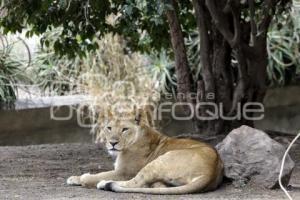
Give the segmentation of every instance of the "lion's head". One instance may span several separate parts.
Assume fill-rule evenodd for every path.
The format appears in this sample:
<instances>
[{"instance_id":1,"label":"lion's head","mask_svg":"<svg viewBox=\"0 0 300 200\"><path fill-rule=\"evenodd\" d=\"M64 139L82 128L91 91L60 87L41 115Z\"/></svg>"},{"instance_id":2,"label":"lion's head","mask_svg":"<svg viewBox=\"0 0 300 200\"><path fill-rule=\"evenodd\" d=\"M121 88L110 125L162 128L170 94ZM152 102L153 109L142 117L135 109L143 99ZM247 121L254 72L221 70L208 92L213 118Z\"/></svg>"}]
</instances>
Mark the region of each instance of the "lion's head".
<instances>
[{"instance_id":1,"label":"lion's head","mask_svg":"<svg viewBox=\"0 0 300 200\"><path fill-rule=\"evenodd\" d=\"M152 126L148 119L149 118L148 114L144 111L139 110L133 114L127 115L114 115L110 114L104 118L99 119L99 129L96 135L96 143L100 143L104 144L110 154L115 156L119 154L120 152L125 151L129 149L137 142L142 138L142 134L143 132L141 127L146 126Z\"/></svg>"},{"instance_id":2,"label":"lion's head","mask_svg":"<svg viewBox=\"0 0 300 200\"><path fill-rule=\"evenodd\" d=\"M139 138L138 132L139 134L139 128L135 122L131 120L111 120L104 126L100 137L102 137L98 139L101 139L110 154L115 155L116 155L122 151L123 151L130 148Z\"/></svg>"}]
</instances>

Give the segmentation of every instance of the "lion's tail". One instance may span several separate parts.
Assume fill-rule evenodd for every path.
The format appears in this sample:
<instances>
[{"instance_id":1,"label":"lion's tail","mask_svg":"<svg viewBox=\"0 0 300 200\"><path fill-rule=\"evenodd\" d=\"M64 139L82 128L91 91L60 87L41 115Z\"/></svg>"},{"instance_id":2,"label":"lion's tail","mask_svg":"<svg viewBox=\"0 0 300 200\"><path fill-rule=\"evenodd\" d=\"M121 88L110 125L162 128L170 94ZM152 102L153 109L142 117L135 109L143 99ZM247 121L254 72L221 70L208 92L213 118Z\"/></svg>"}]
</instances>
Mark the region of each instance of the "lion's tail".
<instances>
[{"instance_id":1,"label":"lion's tail","mask_svg":"<svg viewBox=\"0 0 300 200\"><path fill-rule=\"evenodd\" d=\"M191 182L185 185L173 187L159 188L129 188L121 187L116 184L112 184L110 189L113 191L117 192L132 193L137 193L156 194L187 194L201 192L206 190L208 185L209 185L209 181L208 177L204 176L200 176L196 178Z\"/></svg>"}]
</instances>

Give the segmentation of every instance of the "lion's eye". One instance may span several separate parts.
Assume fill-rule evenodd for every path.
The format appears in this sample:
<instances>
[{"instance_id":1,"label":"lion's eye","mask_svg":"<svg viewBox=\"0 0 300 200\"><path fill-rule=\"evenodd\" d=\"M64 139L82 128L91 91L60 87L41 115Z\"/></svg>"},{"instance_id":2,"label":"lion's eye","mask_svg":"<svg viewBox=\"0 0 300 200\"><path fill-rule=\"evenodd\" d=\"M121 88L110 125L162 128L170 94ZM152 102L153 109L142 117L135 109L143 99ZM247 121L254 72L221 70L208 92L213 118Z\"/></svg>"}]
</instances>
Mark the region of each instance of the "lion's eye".
<instances>
[{"instance_id":1,"label":"lion's eye","mask_svg":"<svg viewBox=\"0 0 300 200\"><path fill-rule=\"evenodd\" d=\"M127 131L129 129L127 128L123 128L122 131L123 133Z\"/></svg>"},{"instance_id":2,"label":"lion's eye","mask_svg":"<svg viewBox=\"0 0 300 200\"><path fill-rule=\"evenodd\" d=\"M112 128L111 127L107 127L107 128L110 132Z\"/></svg>"}]
</instances>

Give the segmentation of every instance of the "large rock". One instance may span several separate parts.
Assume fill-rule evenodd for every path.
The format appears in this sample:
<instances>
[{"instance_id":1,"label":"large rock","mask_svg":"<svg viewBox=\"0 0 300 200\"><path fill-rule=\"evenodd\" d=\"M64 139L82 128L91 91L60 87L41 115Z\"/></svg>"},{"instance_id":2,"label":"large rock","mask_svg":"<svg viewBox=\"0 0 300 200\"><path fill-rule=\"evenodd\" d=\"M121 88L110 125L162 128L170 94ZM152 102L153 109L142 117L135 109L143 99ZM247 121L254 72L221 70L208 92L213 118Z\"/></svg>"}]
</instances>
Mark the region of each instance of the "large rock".
<instances>
[{"instance_id":1,"label":"large rock","mask_svg":"<svg viewBox=\"0 0 300 200\"><path fill-rule=\"evenodd\" d=\"M239 128L235 129L229 133L227 137L220 143L216 147L224 163L225 176L233 180L235 184L246 184L250 179L250 181L268 188L273 188L278 187L278 180L282 159L285 152L285 147L269 137L267 134L262 131L246 126L242 126ZM284 185L288 184L291 174L295 164L288 154L286 158L285 167L283 173L283 177L282 181Z\"/></svg>"}]
</instances>

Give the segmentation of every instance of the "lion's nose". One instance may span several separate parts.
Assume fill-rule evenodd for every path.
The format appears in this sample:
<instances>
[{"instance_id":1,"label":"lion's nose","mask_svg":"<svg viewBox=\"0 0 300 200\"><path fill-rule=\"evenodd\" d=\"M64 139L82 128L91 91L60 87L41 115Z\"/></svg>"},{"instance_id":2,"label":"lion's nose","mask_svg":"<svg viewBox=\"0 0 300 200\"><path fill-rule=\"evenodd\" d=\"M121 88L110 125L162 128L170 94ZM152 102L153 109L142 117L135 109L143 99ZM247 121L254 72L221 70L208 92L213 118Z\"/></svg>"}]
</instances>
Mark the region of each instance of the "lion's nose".
<instances>
[{"instance_id":1,"label":"lion's nose","mask_svg":"<svg viewBox=\"0 0 300 200\"><path fill-rule=\"evenodd\" d=\"M117 142L110 142L110 143L112 146L113 147L117 144L119 143Z\"/></svg>"}]
</instances>

